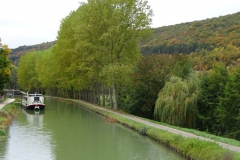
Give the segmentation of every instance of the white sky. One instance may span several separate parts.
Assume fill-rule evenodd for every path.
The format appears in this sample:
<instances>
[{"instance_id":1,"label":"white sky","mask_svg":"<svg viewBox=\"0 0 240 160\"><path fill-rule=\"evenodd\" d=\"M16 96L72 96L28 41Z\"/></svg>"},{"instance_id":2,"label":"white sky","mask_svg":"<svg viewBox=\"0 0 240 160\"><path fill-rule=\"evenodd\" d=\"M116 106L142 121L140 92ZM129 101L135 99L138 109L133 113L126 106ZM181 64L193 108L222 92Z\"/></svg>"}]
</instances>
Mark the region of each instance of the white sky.
<instances>
[{"instance_id":1,"label":"white sky","mask_svg":"<svg viewBox=\"0 0 240 160\"><path fill-rule=\"evenodd\" d=\"M79 2L87 2L87 0L0 0L0 35L3 44L7 44L11 48L16 48L25 45L33 45L56 40L57 32L59 29L61 19L67 16L72 10L76 10L79 6ZM191 22L197 20L201 20L209 18L223 16L229 14L240 12L240 0L147 0L152 8L154 13L152 25L153 28L164 26L177 24L185 22Z\"/></svg>"}]
</instances>

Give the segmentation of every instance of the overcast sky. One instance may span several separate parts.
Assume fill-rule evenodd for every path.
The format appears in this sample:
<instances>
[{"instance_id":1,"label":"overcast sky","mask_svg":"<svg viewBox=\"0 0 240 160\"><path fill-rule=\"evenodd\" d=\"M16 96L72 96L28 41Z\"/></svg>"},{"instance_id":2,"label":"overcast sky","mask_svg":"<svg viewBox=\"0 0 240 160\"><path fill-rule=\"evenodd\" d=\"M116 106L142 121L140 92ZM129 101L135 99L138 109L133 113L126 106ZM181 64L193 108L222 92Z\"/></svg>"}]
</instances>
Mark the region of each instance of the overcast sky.
<instances>
[{"instance_id":1,"label":"overcast sky","mask_svg":"<svg viewBox=\"0 0 240 160\"><path fill-rule=\"evenodd\" d=\"M11 48L16 48L25 45L33 45L56 40L57 32L59 29L61 19L67 16L72 10L76 10L79 6L79 2L87 2L87 0L0 0L0 36L3 44L7 44ZM185 22L191 22L197 20L201 20L209 18L217 17L240 12L240 0L148 0L148 1L154 12L153 21L151 27L158 27L177 24Z\"/></svg>"}]
</instances>

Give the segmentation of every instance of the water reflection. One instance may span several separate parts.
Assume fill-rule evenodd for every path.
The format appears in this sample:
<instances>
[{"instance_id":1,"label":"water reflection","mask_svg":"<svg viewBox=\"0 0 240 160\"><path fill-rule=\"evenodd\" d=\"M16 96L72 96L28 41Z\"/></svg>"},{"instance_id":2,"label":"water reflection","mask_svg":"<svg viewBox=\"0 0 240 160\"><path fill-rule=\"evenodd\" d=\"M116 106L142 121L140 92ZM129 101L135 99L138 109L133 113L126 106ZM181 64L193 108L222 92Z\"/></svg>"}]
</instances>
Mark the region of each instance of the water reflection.
<instances>
[{"instance_id":1,"label":"water reflection","mask_svg":"<svg viewBox=\"0 0 240 160\"><path fill-rule=\"evenodd\" d=\"M45 130L43 123L44 123L44 112L37 112L25 110L21 110L22 114L17 115L17 120L13 122L13 123L9 129L9 137L6 146L7 150L3 157L4 160L10 160L21 159L32 160L55 159L55 156L53 152L54 148L54 147L51 143L50 144L52 136L50 131Z\"/></svg>"},{"instance_id":2,"label":"water reflection","mask_svg":"<svg viewBox=\"0 0 240 160\"><path fill-rule=\"evenodd\" d=\"M22 112L25 116L28 123L28 124L32 125L36 125L42 127L43 125L43 120L45 112L45 110L37 110L39 111L33 110L28 110L22 109Z\"/></svg>"},{"instance_id":3,"label":"water reflection","mask_svg":"<svg viewBox=\"0 0 240 160\"><path fill-rule=\"evenodd\" d=\"M35 112L21 109L15 120L9 129L9 137L4 145L7 147L0 149L0 159L7 160L56 160L96 160L160 160L182 160L183 158L173 152L172 151L149 138L122 126L116 123L111 123L105 122L103 117L81 107L73 103L57 100L59 99L46 98L45 101L46 107L45 112Z\"/></svg>"}]
</instances>

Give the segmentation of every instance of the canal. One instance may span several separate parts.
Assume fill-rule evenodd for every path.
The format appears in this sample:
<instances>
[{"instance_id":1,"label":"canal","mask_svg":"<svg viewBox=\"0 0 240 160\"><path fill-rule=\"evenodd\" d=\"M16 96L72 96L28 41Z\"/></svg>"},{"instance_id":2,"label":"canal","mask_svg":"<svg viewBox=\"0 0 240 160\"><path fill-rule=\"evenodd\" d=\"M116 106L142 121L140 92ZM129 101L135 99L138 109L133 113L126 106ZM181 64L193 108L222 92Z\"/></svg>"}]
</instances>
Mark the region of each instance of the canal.
<instances>
[{"instance_id":1,"label":"canal","mask_svg":"<svg viewBox=\"0 0 240 160\"><path fill-rule=\"evenodd\" d=\"M46 106L45 111L37 112L24 110L20 109L16 117L8 131L8 138L6 139L0 140L0 159L3 160L79 160L158 160L183 160L183 158L164 146L145 136L124 127L119 124L106 122L103 117L74 103L52 98L45 98L45 102Z\"/></svg>"}]
</instances>

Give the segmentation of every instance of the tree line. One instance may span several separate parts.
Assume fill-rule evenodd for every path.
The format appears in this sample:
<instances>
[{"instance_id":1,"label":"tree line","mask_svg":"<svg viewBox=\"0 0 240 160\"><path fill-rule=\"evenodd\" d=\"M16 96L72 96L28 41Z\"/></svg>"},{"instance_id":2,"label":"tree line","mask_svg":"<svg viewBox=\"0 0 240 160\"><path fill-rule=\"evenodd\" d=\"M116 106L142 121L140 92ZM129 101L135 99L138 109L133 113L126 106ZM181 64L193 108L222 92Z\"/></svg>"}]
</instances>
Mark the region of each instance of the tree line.
<instances>
[{"instance_id":1,"label":"tree line","mask_svg":"<svg viewBox=\"0 0 240 160\"><path fill-rule=\"evenodd\" d=\"M145 0L132 0L128 1L124 0L106 0L102 1L98 0L94 0L87 3L81 3L80 7L75 11L71 12L67 17L63 19L58 34L56 45L50 50L51 54L42 54L47 56L37 57L34 53L30 56L22 57L19 66L19 81L22 87L26 89L37 89L41 84L38 80L43 81L42 86L52 92L59 93L66 96L72 96L76 97L76 91L81 91L78 95L89 101L99 103L104 103L105 96L99 97L104 94L105 90L109 91L111 106L118 109L118 97L117 91L120 86L124 86L134 64L140 55L138 43L141 39L148 37L151 31L150 27L152 11ZM37 65L36 69L38 73L43 73L38 76L31 72L27 73L28 68L34 68L35 64ZM36 63L30 64L29 62L36 60ZM70 89L73 93L68 93ZM52 81L49 77L53 77Z\"/></svg>"},{"instance_id":2,"label":"tree line","mask_svg":"<svg viewBox=\"0 0 240 160\"><path fill-rule=\"evenodd\" d=\"M8 47L7 45L2 45L1 41L1 37L0 40L0 99L2 95L3 96L4 93L3 90L5 87L5 85L9 82L11 73L10 69L11 65L11 62L8 58L9 55L11 51Z\"/></svg>"},{"instance_id":3,"label":"tree line","mask_svg":"<svg viewBox=\"0 0 240 160\"><path fill-rule=\"evenodd\" d=\"M240 140L240 134L237 127L240 122L239 100L240 86L239 78L240 68L238 65L238 59L240 55L239 48L230 44L228 46L216 48L210 51L202 49L198 52L191 52L189 55L185 54L154 54L142 56L138 45L139 41L149 36L151 33L150 25L152 12L146 1L128 0L113 1L107 0L103 1L97 0L82 3L78 9L62 20L56 44L48 50L31 52L21 57L18 70L18 78L19 83L24 90L31 92L39 92L50 95L84 100L104 106L139 116L156 120L173 125L184 127L193 128L211 133Z\"/></svg>"}]
</instances>

